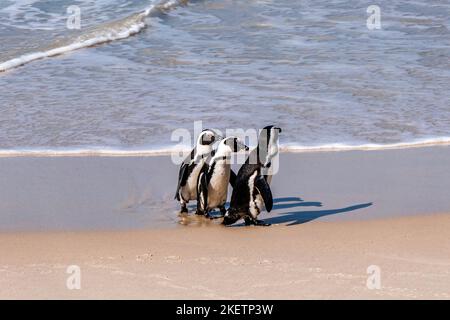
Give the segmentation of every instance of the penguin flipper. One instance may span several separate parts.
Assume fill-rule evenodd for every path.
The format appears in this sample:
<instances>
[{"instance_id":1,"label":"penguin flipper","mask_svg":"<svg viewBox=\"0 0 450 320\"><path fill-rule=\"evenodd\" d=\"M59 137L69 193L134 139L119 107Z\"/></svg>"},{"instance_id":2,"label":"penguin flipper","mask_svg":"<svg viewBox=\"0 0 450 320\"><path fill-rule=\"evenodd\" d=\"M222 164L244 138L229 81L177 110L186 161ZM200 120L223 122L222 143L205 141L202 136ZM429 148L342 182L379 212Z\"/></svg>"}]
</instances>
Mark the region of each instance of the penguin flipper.
<instances>
[{"instance_id":1,"label":"penguin flipper","mask_svg":"<svg viewBox=\"0 0 450 320\"><path fill-rule=\"evenodd\" d=\"M264 201L265 206L267 211L269 212L272 210L273 206L273 199L271 190L269 185L266 180L263 176L258 176L255 180L255 186L258 190Z\"/></svg>"},{"instance_id":2,"label":"penguin flipper","mask_svg":"<svg viewBox=\"0 0 450 320\"><path fill-rule=\"evenodd\" d=\"M180 194L179 196L180 189L181 187L186 185L187 180L189 176L189 169L192 165L195 157L196 149L195 147L194 149L192 149L189 156L187 156L181 165L179 171L177 187L176 193L174 198L177 200L180 200Z\"/></svg>"},{"instance_id":3,"label":"penguin flipper","mask_svg":"<svg viewBox=\"0 0 450 320\"><path fill-rule=\"evenodd\" d=\"M190 164L184 163L180 166L179 174L176 193L175 196L176 201L177 200L180 200L179 191L180 193L180 188L186 184L189 174L189 169L188 171L189 165Z\"/></svg>"},{"instance_id":4,"label":"penguin flipper","mask_svg":"<svg viewBox=\"0 0 450 320\"><path fill-rule=\"evenodd\" d=\"M230 185L234 188L236 183L237 177L237 176L232 169L231 171L230 169L230 177L229 181Z\"/></svg>"},{"instance_id":5,"label":"penguin flipper","mask_svg":"<svg viewBox=\"0 0 450 320\"><path fill-rule=\"evenodd\" d=\"M208 177L206 169L207 169L207 166L205 166L199 175L197 187L198 198L197 207L197 213L201 214L199 213L205 214L207 209L208 199L208 183L209 185Z\"/></svg>"}]
</instances>

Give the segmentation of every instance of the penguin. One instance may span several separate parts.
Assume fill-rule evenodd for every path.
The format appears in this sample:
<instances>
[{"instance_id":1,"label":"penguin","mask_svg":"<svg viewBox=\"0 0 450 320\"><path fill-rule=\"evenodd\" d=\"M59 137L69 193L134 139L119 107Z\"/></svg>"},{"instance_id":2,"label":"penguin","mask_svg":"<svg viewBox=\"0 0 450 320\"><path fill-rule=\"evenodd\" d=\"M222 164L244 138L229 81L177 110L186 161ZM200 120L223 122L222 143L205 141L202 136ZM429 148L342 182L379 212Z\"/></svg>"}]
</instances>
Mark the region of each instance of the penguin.
<instances>
[{"instance_id":1,"label":"penguin","mask_svg":"<svg viewBox=\"0 0 450 320\"><path fill-rule=\"evenodd\" d=\"M242 150L249 151L248 147L238 141L238 138L234 137L228 137L221 140L211 160L208 164L205 163L202 170L199 175L197 189L198 198L197 203L197 214L210 217L209 212L219 207L219 209L223 217L226 213L225 204L228 193L228 183L234 184L236 175L231 169L231 165L230 161L232 153L241 151Z\"/></svg>"},{"instance_id":2,"label":"penguin","mask_svg":"<svg viewBox=\"0 0 450 320\"><path fill-rule=\"evenodd\" d=\"M225 215L222 223L225 225L230 225L243 218L246 225L268 226L269 224L256 218L264 208L269 212L273 209L273 199L270 185L272 176L271 173L272 158L278 154L278 137L282 130L272 125L264 128L260 133L257 147L253 149L249 156L238 172L231 197L230 206Z\"/></svg>"},{"instance_id":3,"label":"penguin","mask_svg":"<svg viewBox=\"0 0 450 320\"><path fill-rule=\"evenodd\" d=\"M192 150L190 154L183 162L180 167L179 171L177 187L175 195L175 199L180 202L181 208L180 213L188 213L187 204L190 200L197 200L197 188L198 176L204 165L211 155L213 145L218 136L213 130L206 129L202 131L197 140L196 146Z\"/></svg>"}]
</instances>

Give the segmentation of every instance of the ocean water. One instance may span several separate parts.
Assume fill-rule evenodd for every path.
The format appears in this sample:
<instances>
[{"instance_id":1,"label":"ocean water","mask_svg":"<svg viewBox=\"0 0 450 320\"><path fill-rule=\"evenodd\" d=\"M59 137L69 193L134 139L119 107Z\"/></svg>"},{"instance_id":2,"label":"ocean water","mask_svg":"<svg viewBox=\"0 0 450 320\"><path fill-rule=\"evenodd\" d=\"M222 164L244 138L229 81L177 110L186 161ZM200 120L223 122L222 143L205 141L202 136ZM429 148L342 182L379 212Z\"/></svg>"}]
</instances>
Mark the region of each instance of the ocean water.
<instances>
[{"instance_id":1,"label":"ocean water","mask_svg":"<svg viewBox=\"0 0 450 320\"><path fill-rule=\"evenodd\" d=\"M0 6L0 148L2 152L28 151L113 150L162 150L178 143L171 140L171 133L180 127L193 131L194 121L203 121L203 128L260 128L268 124L276 124L284 129L280 141L285 148L348 148L405 146L423 143L450 143L450 2L441 0L423 1L376 1L381 9L381 30L369 30L366 25L368 1L346 1L288 0L228 0L181 1L169 0L1 0ZM81 30L69 30L66 25L69 5L78 5L81 11Z\"/></svg>"}]
</instances>

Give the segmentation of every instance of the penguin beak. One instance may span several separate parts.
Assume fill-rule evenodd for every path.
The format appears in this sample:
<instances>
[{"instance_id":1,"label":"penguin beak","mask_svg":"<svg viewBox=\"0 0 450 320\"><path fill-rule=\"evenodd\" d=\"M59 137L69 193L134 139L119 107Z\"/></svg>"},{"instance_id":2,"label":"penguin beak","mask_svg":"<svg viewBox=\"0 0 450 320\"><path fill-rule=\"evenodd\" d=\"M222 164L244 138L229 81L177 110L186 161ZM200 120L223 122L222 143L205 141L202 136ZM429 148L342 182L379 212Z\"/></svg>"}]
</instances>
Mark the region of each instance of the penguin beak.
<instances>
[{"instance_id":1,"label":"penguin beak","mask_svg":"<svg viewBox=\"0 0 450 320\"><path fill-rule=\"evenodd\" d=\"M235 141L235 146L234 144L235 149L235 153L236 152L243 150L248 151L249 149L249 147L239 140L237 138Z\"/></svg>"},{"instance_id":2,"label":"penguin beak","mask_svg":"<svg viewBox=\"0 0 450 320\"><path fill-rule=\"evenodd\" d=\"M215 136L213 135L209 136L202 136L200 144L201 143L203 145L210 145L214 143L215 141Z\"/></svg>"},{"instance_id":3,"label":"penguin beak","mask_svg":"<svg viewBox=\"0 0 450 320\"><path fill-rule=\"evenodd\" d=\"M280 134L282 131L282 129L278 127L273 128L279 131Z\"/></svg>"}]
</instances>

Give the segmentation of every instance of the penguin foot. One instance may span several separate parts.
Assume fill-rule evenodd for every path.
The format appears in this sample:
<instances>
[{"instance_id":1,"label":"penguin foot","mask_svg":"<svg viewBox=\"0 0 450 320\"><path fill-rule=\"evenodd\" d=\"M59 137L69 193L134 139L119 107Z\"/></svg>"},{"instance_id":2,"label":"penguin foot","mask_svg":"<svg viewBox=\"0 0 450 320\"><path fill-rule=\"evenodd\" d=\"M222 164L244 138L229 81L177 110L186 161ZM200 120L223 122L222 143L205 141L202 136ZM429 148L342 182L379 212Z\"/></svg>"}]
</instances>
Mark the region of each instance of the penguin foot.
<instances>
[{"instance_id":1,"label":"penguin foot","mask_svg":"<svg viewBox=\"0 0 450 320\"><path fill-rule=\"evenodd\" d=\"M271 224L269 223L267 223L262 220L257 220L253 223L257 226L271 226Z\"/></svg>"},{"instance_id":2,"label":"penguin foot","mask_svg":"<svg viewBox=\"0 0 450 320\"><path fill-rule=\"evenodd\" d=\"M253 220L249 218L244 218L245 226L249 226L255 224L254 220Z\"/></svg>"},{"instance_id":3,"label":"penguin foot","mask_svg":"<svg viewBox=\"0 0 450 320\"><path fill-rule=\"evenodd\" d=\"M209 212L204 212L203 214L205 218L208 218L212 220L214 217L212 215L211 216Z\"/></svg>"},{"instance_id":4,"label":"penguin foot","mask_svg":"<svg viewBox=\"0 0 450 320\"><path fill-rule=\"evenodd\" d=\"M186 206L182 206L180 210L180 213L184 214L182 213L188 213L188 210Z\"/></svg>"},{"instance_id":5,"label":"penguin foot","mask_svg":"<svg viewBox=\"0 0 450 320\"><path fill-rule=\"evenodd\" d=\"M264 222L263 220L259 220L255 219L245 218L244 221L245 221L245 225L248 226L252 225L259 226L271 226L271 224L269 223Z\"/></svg>"}]
</instances>

